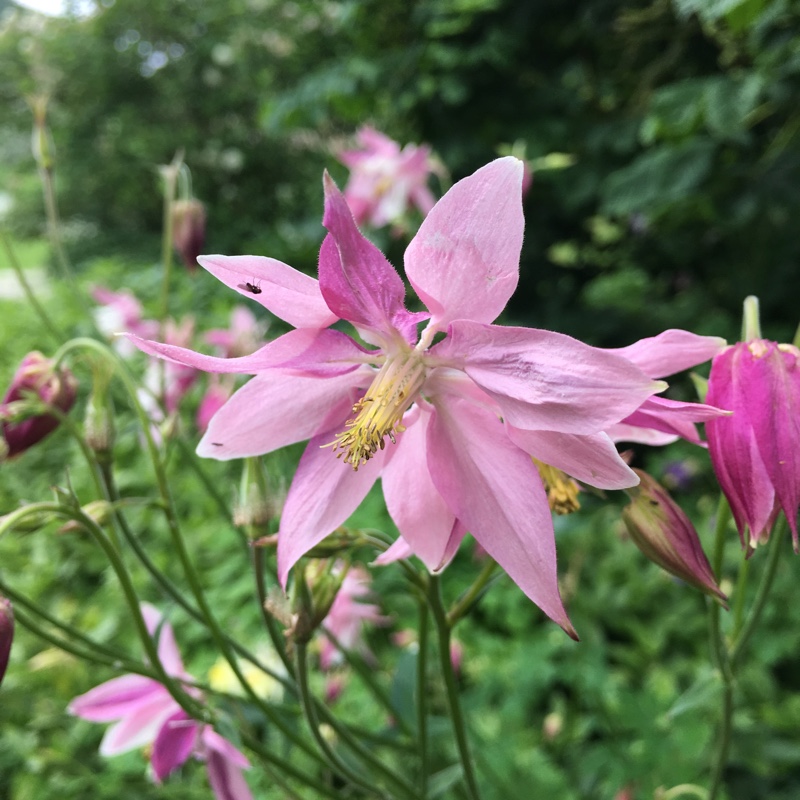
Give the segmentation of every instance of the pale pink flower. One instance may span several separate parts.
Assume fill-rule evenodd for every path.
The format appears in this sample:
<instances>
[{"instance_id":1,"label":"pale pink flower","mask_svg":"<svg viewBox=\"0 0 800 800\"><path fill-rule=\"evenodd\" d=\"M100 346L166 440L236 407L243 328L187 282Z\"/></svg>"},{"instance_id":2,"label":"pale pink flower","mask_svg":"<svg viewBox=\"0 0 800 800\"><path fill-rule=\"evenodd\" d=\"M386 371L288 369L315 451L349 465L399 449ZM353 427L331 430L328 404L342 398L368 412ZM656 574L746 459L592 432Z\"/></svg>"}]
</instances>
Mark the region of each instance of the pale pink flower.
<instances>
[{"instance_id":1,"label":"pale pink flower","mask_svg":"<svg viewBox=\"0 0 800 800\"><path fill-rule=\"evenodd\" d=\"M696 444L702 444L695 423L706 422L727 414L726 410L703 404L677 401L654 396L646 399L642 405L622 421L606 429L606 433L616 442L627 441L659 446L671 443L681 438ZM608 350L630 360L651 378L664 378L706 362L720 352L727 344L725 340L719 337L697 335L684 330L670 329L654 337L640 340L626 347Z\"/></svg>"},{"instance_id":2,"label":"pale pink flower","mask_svg":"<svg viewBox=\"0 0 800 800\"><path fill-rule=\"evenodd\" d=\"M229 328L208 330L203 337L206 342L218 349L219 355L230 358L251 354L260 344L266 331L266 326L258 321L250 309L241 305L236 305L232 311Z\"/></svg>"},{"instance_id":3,"label":"pale pink flower","mask_svg":"<svg viewBox=\"0 0 800 800\"><path fill-rule=\"evenodd\" d=\"M255 300L296 328L247 357L224 359L130 337L144 351L212 372L232 372L256 374L217 412L197 449L200 455L224 460L258 455L310 438L287 497L278 537L278 571L283 584L296 560L348 519L379 477L389 510L407 546L432 570L443 568L468 530L543 611L574 635L558 592L553 524L547 497L532 456L604 490L626 488L639 482L604 431L631 414L666 383L654 381L628 359L551 331L492 325L517 287L524 224L521 198L522 164L512 156L496 160L453 186L431 211L405 252L405 273L429 313L411 313L404 308L404 282L380 251L359 233L342 194L326 176L324 223L329 232L320 250L319 281L265 256L201 256L200 263L228 286ZM371 350L330 325L341 319L351 322ZM244 282L259 281L262 293L251 295Z\"/></svg>"},{"instance_id":4,"label":"pale pink flower","mask_svg":"<svg viewBox=\"0 0 800 800\"><path fill-rule=\"evenodd\" d=\"M205 432L212 418L225 404L233 392L232 382L223 380L215 374L210 380L207 388L202 398L196 414L195 421L197 427L201 432Z\"/></svg>"},{"instance_id":5,"label":"pale pink flower","mask_svg":"<svg viewBox=\"0 0 800 800\"><path fill-rule=\"evenodd\" d=\"M386 625L390 620L382 615L378 606L364 601L370 594L370 575L362 568L354 565L347 573L329 611L322 624L323 631L331 634L345 650L370 654L363 637L364 625ZM320 655L320 662L323 670L329 670L341 663L343 659L342 653L329 637L324 637Z\"/></svg>"},{"instance_id":6,"label":"pale pink flower","mask_svg":"<svg viewBox=\"0 0 800 800\"><path fill-rule=\"evenodd\" d=\"M430 174L436 170L429 147L408 144L401 149L399 144L384 134L368 126L363 126L356 135L360 149L340 152L338 159L351 169L351 175L343 193L357 224L367 223L374 227L381 227L387 224L399 222L409 208L415 205L424 216L434 207L435 200L427 184Z\"/></svg>"},{"instance_id":7,"label":"pale pink flower","mask_svg":"<svg viewBox=\"0 0 800 800\"><path fill-rule=\"evenodd\" d=\"M241 771L250 767L246 757L208 725L197 722L189 717L162 684L150 678L134 674L127 674L103 683L72 701L68 707L69 713L92 722L115 722L104 735L99 752L105 756L113 756L133 749L150 746L150 758L155 778L159 783L191 756L206 763L209 780L217 800L253 800ZM192 680L191 676L185 672L171 626L152 605L142 604L142 612L151 635L158 637L158 657L168 675L183 680Z\"/></svg>"},{"instance_id":8,"label":"pale pink flower","mask_svg":"<svg viewBox=\"0 0 800 800\"><path fill-rule=\"evenodd\" d=\"M800 504L800 349L793 345L756 338L730 346L714 358L709 379L707 400L733 410L733 415L706 424L709 452L716 476L729 503L744 547L750 549L766 541L779 513L782 509L791 529L795 551L799 549L797 521Z\"/></svg>"},{"instance_id":9,"label":"pale pink flower","mask_svg":"<svg viewBox=\"0 0 800 800\"><path fill-rule=\"evenodd\" d=\"M152 396L161 397L168 414L175 412L184 396L191 388L197 379L197 370L188 365L172 362L162 365L153 361L148 365L144 378L144 385ZM168 344L178 347L186 347L191 343L194 332L194 319L190 316L186 316L178 323L171 319L167 321L165 328L165 339ZM140 395L140 400L145 405L153 421L160 422L161 413L153 402L147 403Z\"/></svg>"},{"instance_id":10,"label":"pale pink flower","mask_svg":"<svg viewBox=\"0 0 800 800\"><path fill-rule=\"evenodd\" d=\"M143 319L143 309L137 298L129 291L116 292L101 286L96 286L92 291L92 296L99 305L94 311L95 322L101 332L112 339L113 347L122 355L127 357L136 351L126 338L114 337L114 334L125 331L149 338L158 334L158 321Z\"/></svg>"}]
</instances>

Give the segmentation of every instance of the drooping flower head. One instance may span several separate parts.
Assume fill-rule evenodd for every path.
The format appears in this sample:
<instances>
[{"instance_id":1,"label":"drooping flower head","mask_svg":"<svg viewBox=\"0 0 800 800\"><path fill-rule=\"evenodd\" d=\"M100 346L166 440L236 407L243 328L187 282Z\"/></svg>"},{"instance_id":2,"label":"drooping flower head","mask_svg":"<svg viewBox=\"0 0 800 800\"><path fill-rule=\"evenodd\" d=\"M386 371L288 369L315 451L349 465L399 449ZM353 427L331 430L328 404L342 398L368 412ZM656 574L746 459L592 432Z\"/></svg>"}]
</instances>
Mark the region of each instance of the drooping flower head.
<instances>
[{"instance_id":1,"label":"drooping flower head","mask_svg":"<svg viewBox=\"0 0 800 800\"><path fill-rule=\"evenodd\" d=\"M154 777L159 783L191 757L205 762L210 783L218 800L253 800L241 771L250 767L246 757L208 725L190 718L162 684L150 678L134 674L128 674L110 680L75 698L68 707L69 713L92 722L115 722L104 735L99 752L105 756L112 756L138 748L149 747ZM157 637L159 659L168 674L181 680L191 680L191 676L185 672L172 627L152 605L142 604L142 613L151 635ZM195 690L188 691L199 697Z\"/></svg>"},{"instance_id":2,"label":"drooping flower head","mask_svg":"<svg viewBox=\"0 0 800 800\"><path fill-rule=\"evenodd\" d=\"M427 185L428 180L435 167L429 147L408 144L401 149L399 144L384 134L368 126L364 126L358 132L356 137L361 149L341 152L338 157L340 161L350 168L351 176L343 192L357 224L367 223L375 228L398 222L410 207L416 206L424 216L433 207L435 200Z\"/></svg>"},{"instance_id":3,"label":"drooping flower head","mask_svg":"<svg viewBox=\"0 0 800 800\"><path fill-rule=\"evenodd\" d=\"M141 350L208 371L249 373L257 376L236 392L211 421L197 453L222 460L262 454L298 441L310 439L288 493L278 536L278 567L282 583L297 560L348 518L380 477L387 506L406 546L434 571L445 566L468 530L544 612L573 634L558 593L553 525L547 497L533 457L591 485L607 489L625 488L639 482L603 431L630 415L666 384L652 379L628 359L551 331L493 325L517 286L524 223L521 198L522 164L512 156L496 160L454 185L430 212L405 252L405 274L428 312L413 313L404 308L404 282L380 251L359 232L342 194L326 176L324 226L329 230L319 253L319 282L273 259L253 256L202 256L199 263L242 296L249 296L296 328L247 357L223 359L132 337ZM330 326L339 320L349 321L367 346ZM262 291L254 296L246 286L256 280Z\"/></svg>"},{"instance_id":4,"label":"drooping flower head","mask_svg":"<svg viewBox=\"0 0 800 800\"><path fill-rule=\"evenodd\" d=\"M76 398L78 384L71 372L63 366L56 370L53 361L36 350L24 357L13 377L10 385L0 406L0 432L5 445L2 449L2 457L10 458L23 452L43 439L59 426L59 418L52 413L30 412L26 410L29 396L34 396L43 402L63 412L69 411Z\"/></svg>"},{"instance_id":5,"label":"drooping flower head","mask_svg":"<svg viewBox=\"0 0 800 800\"><path fill-rule=\"evenodd\" d=\"M732 410L731 416L710 421L706 426L711 460L717 477L730 505L744 549L766 541L779 512L783 510L792 532L795 552L798 548L797 516L800 505L800 349L790 344L781 344L761 338L758 323L756 297L745 300L745 319L750 318L747 340L728 347L713 359L708 385L707 402Z\"/></svg>"}]
</instances>

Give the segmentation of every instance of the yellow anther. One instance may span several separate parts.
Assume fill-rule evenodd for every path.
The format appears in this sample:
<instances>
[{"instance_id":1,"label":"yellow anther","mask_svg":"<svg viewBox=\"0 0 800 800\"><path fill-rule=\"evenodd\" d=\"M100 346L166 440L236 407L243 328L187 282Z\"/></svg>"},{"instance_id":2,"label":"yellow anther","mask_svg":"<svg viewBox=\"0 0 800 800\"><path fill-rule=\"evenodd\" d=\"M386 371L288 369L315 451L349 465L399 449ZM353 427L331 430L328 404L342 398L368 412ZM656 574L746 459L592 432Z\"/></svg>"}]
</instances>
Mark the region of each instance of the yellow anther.
<instances>
[{"instance_id":1,"label":"yellow anther","mask_svg":"<svg viewBox=\"0 0 800 800\"><path fill-rule=\"evenodd\" d=\"M326 445L332 447L337 456L357 470L359 466L367 462L377 451L385 448L385 438L389 438L392 443L396 443L396 436L405 430L402 421L403 414L410 407L425 379L425 366L419 355L413 352L386 361L362 399L353 406L354 417L346 421L345 430L335 436L334 441Z\"/></svg>"},{"instance_id":2,"label":"yellow anther","mask_svg":"<svg viewBox=\"0 0 800 800\"><path fill-rule=\"evenodd\" d=\"M579 510L580 504L578 497L579 488L576 482L562 471L552 466L539 461L533 457L534 463L538 470L547 493L549 505L553 512L560 515L568 514Z\"/></svg>"}]
</instances>

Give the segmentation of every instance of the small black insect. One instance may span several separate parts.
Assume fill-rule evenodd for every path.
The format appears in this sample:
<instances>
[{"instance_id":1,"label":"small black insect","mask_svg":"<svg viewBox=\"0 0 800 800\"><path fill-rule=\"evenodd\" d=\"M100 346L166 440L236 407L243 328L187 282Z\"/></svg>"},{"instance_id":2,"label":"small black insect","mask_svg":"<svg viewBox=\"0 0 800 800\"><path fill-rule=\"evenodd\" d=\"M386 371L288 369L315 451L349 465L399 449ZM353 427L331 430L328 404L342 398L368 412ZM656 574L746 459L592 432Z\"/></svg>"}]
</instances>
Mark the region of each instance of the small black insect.
<instances>
[{"instance_id":1,"label":"small black insect","mask_svg":"<svg viewBox=\"0 0 800 800\"><path fill-rule=\"evenodd\" d=\"M260 281L257 284L249 282L242 283L237 285L237 288L255 295L261 294L262 292Z\"/></svg>"},{"instance_id":2,"label":"small black insect","mask_svg":"<svg viewBox=\"0 0 800 800\"><path fill-rule=\"evenodd\" d=\"M212 445L216 447L220 447L223 446L223 443L215 442L211 442Z\"/></svg>"}]
</instances>

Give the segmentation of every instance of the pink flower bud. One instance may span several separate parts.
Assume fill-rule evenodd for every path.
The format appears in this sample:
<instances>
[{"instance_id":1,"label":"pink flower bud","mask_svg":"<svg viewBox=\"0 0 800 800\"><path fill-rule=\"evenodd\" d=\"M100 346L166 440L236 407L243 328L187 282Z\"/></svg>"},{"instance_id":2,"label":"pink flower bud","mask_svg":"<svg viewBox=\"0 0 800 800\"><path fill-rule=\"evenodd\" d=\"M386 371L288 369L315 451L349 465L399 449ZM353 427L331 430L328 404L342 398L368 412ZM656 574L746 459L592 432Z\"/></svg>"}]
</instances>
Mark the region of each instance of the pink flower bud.
<instances>
[{"instance_id":1,"label":"pink flower bud","mask_svg":"<svg viewBox=\"0 0 800 800\"><path fill-rule=\"evenodd\" d=\"M173 244L186 267L191 270L197 269L197 257L201 254L205 242L206 216L205 208L201 202L195 199L176 200L172 206L172 222Z\"/></svg>"},{"instance_id":2,"label":"pink flower bud","mask_svg":"<svg viewBox=\"0 0 800 800\"><path fill-rule=\"evenodd\" d=\"M800 503L800 351L796 346L755 338L727 348L713 359L708 386L707 403L733 410L732 416L717 418L706 423L709 452L714 470L731 508L743 546L751 548L766 541L779 512L783 509L792 532L795 552L798 548L797 516Z\"/></svg>"},{"instance_id":3,"label":"pink flower bud","mask_svg":"<svg viewBox=\"0 0 800 800\"><path fill-rule=\"evenodd\" d=\"M54 414L28 412L25 404L31 394L35 395L43 402L66 412L71 408L75 400L77 389L77 381L65 367L55 371L52 361L35 350L25 356L17 370L0 408L0 419L3 437L8 448L7 457L18 455L44 438L58 426L59 420Z\"/></svg>"},{"instance_id":4,"label":"pink flower bud","mask_svg":"<svg viewBox=\"0 0 800 800\"><path fill-rule=\"evenodd\" d=\"M640 477L640 485L627 490L633 501L622 512L624 521L633 541L648 558L676 577L717 598L725 605L727 598L718 587L708 561L702 549L697 532L687 516L661 485L645 472L635 469L636 474Z\"/></svg>"},{"instance_id":5,"label":"pink flower bud","mask_svg":"<svg viewBox=\"0 0 800 800\"><path fill-rule=\"evenodd\" d=\"M9 600L4 597L0 596L0 683L1 683L5 673L9 658L14 632L14 620L13 609Z\"/></svg>"}]
</instances>

